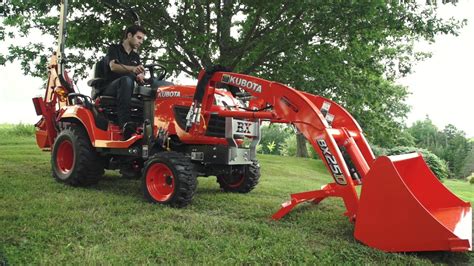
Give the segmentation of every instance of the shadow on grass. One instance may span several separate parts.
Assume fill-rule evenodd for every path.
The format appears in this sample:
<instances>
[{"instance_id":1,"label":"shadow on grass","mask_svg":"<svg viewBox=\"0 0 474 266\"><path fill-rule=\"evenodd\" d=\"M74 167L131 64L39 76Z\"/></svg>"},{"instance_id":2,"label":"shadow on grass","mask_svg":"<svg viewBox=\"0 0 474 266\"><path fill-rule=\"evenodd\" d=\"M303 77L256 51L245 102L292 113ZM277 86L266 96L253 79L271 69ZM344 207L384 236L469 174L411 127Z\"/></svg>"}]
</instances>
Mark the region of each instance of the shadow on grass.
<instances>
[{"instance_id":1,"label":"shadow on grass","mask_svg":"<svg viewBox=\"0 0 474 266\"><path fill-rule=\"evenodd\" d=\"M93 190L116 195L121 196L131 197L135 198L136 197L142 199L141 183L140 179L127 179L122 177L118 174L114 174L106 173L101 179L97 185L88 186L83 188L86 189Z\"/></svg>"},{"instance_id":2,"label":"shadow on grass","mask_svg":"<svg viewBox=\"0 0 474 266\"><path fill-rule=\"evenodd\" d=\"M197 192L197 193L204 194L208 194L212 195L217 194L235 194L237 193L230 192L226 192L220 189L218 185L214 186L216 187L211 187L199 186L199 184L198 183Z\"/></svg>"},{"instance_id":3,"label":"shadow on grass","mask_svg":"<svg viewBox=\"0 0 474 266\"><path fill-rule=\"evenodd\" d=\"M358 241L354 237L354 225L350 224L348 220L344 217L340 217L341 206L326 201L325 203L315 204L302 204L294 209L280 221L286 226L294 226L295 224L299 227L303 227L307 232L311 232L317 234L322 238L333 238L350 243L359 245L375 251L375 249L369 247ZM417 252L393 253L417 258L427 260L434 264L463 265L471 265L474 260L474 252L468 252L430 251L432 252Z\"/></svg>"},{"instance_id":4,"label":"shadow on grass","mask_svg":"<svg viewBox=\"0 0 474 266\"><path fill-rule=\"evenodd\" d=\"M83 188L86 189L104 192L114 194L120 196L134 197L143 198L142 186L142 182L141 178L135 179L129 179L121 177L119 173L111 172L107 171L105 175L101 178L98 184L85 187ZM199 182L198 184L197 193L199 194L214 195L224 193L217 185L215 187L199 186Z\"/></svg>"},{"instance_id":5,"label":"shadow on grass","mask_svg":"<svg viewBox=\"0 0 474 266\"><path fill-rule=\"evenodd\" d=\"M474 259L474 254L471 252L462 252L464 253L441 251L435 252L423 252L405 253L405 255L414 256L423 259L429 260L433 263L445 263L451 265L470 265Z\"/></svg>"}]
</instances>

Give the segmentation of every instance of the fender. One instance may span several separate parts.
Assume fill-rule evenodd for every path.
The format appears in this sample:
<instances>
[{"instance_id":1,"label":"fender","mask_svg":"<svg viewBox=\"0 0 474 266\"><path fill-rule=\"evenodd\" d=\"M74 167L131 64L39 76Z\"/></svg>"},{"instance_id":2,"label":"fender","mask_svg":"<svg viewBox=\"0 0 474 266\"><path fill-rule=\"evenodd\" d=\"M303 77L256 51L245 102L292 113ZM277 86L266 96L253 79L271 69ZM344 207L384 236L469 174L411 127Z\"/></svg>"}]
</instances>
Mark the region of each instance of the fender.
<instances>
[{"instance_id":1,"label":"fender","mask_svg":"<svg viewBox=\"0 0 474 266\"><path fill-rule=\"evenodd\" d=\"M92 112L88 109L83 106L77 105L72 106L64 107L60 109L59 115L57 120L67 122L74 120L78 121L86 130L89 136L92 146L98 148L127 148L131 145L143 137L140 135L134 136L126 141L121 141L119 134L120 130L117 126L113 126L109 123L107 131L102 130L96 127L94 123L94 117Z\"/></svg>"}]
</instances>

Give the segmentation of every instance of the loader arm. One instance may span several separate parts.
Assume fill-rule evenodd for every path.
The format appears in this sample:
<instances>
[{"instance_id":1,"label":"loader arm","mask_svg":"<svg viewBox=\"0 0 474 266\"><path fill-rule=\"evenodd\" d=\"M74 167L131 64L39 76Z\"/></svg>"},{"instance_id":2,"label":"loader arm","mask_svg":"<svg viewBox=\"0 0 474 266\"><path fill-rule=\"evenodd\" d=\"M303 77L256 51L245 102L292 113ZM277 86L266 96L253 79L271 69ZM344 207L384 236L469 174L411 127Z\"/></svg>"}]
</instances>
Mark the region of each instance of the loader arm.
<instances>
[{"instance_id":1,"label":"loader arm","mask_svg":"<svg viewBox=\"0 0 474 266\"><path fill-rule=\"evenodd\" d=\"M324 189L309 193L305 193L303 197L291 201L278 213L273 216L278 220L299 203L305 201L319 201L327 197L333 196L342 198L347 209L346 216L353 220L357 212L358 204L358 197L355 186L360 184L369 169L368 165L374 160L374 156L362 133L360 126L346 110L334 102L326 98L298 91L283 84L241 74L225 72L215 72L207 84L201 103L195 103L201 106L201 114L206 122L211 113L226 117L249 118L257 118L266 119L274 123L291 123L301 132L323 160L325 164L335 181ZM249 93L254 98L249 102L250 109L257 110L227 111L210 112L213 101L214 87L219 83L239 87ZM357 170L357 176L351 172L341 150L342 146ZM205 124L196 124L191 130L198 134L204 132ZM200 75L201 79L204 73Z\"/></svg>"},{"instance_id":2,"label":"loader arm","mask_svg":"<svg viewBox=\"0 0 474 266\"><path fill-rule=\"evenodd\" d=\"M190 132L198 135L203 133L211 114L227 117L268 120L274 123L291 123L302 133L322 159L335 181L324 186L320 190L316 190L293 194L271 218L279 220L300 203L309 201L316 204L328 197L341 197L346 207L345 215L355 224L355 237L366 245L386 251L394 252L439 250L460 251L472 251L472 212L470 203L462 201L440 183L421 156L415 153L401 156L381 156L376 159L364 136L360 127L353 117L341 106L326 98L299 91L279 83L241 74L226 72L201 71L190 118ZM223 84L242 89L252 96L248 107L237 110L211 111L215 89ZM363 186L359 197L355 188L359 185Z\"/></svg>"}]
</instances>

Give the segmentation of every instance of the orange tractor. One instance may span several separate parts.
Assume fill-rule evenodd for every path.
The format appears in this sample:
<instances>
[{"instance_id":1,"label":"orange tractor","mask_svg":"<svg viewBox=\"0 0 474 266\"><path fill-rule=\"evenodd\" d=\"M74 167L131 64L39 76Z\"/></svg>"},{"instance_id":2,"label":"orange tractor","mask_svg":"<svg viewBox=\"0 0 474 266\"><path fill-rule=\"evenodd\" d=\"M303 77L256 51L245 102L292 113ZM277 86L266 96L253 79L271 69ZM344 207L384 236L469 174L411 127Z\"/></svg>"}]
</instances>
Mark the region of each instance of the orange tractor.
<instances>
[{"instance_id":1,"label":"orange tractor","mask_svg":"<svg viewBox=\"0 0 474 266\"><path fill-rule=\"evenodd\" d=\"M243 193L249 192L259 183L260 167L256 157L256 147L260 139L260 125L262 121L293 124L306 138L322 159L335 181L320 189L291 195L291 200L282 204L281 209L272 216L277 221L297 205L304 202L318 203L328 197L340 197L346 208L345 216L355 225L355 238L367 245L385 251L428 251L432 250L467 251L472 250L472 213L470 203L462 201L441 184L418 153L375 158L358 124L344 108L329 99L296 90L282 84L242 74L227 72L218 67L200 72L197 86L174 85L162 80L155 86L137 86L134 91L132 111L133 117L141 126L128 140L122 140L121 130L116 124L116 108L114 99L104 96L93 99L75 92L71 82L64 71L62 58L66 8L63 3L58 52L52 56L48 69L49 78L45 96L33 99L37 114L42 116L36 127L37 145L44 150L51 150L53 175L58 181L75 186L92 184L99 181L105 169L120 169L123 174L130 177L141 177L144 196L148 201L182 208L190 203L196 190L198 176L216 176L222 190ZM152 76L158 65L147 65ZM361 185L360 195L355 189Z\"/></svg>"}]
</instances>

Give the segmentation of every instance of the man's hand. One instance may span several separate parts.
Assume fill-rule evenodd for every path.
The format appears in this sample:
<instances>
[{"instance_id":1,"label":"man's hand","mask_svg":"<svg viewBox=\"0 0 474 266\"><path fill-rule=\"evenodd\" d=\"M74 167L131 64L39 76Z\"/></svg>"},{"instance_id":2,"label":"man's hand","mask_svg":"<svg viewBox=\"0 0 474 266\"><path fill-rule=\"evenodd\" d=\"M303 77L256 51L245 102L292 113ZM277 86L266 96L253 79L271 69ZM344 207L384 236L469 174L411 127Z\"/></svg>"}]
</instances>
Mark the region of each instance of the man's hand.
<instances>
[{"instance_id":1,"label":"man's hand","mask_svg":"<svg viewBox=\"0 0 474 266\"><path fill-rule=\"evenodd\" d=\"M141 65L137 66L124 65L116 62L116 60L111 60L109 64L111 71L114 72L121 74L127 74L132 73L137 75L145 72L145 68Z\"/></svg>"},{"instance_id":2,"label":"man's hand","mask_svg":"<svg viewBox=\"0 0 474 266\"><path fill-rule=\"evenodd\" d=\"M137 75L145 72L145 70L143 66L141 65L137 66L136 65L133 69L133 73L137 74Z\"/></svg>"},{"instance_id":3,"label":"man's hand","mask_svg":"<svg viewBox=\"0 0 474 266\"><path fill-rule=\"evenodd\" d=\"M136 76L136 78L137 82L141 85L143 85L145 82L144 78L145 80L145 78L143 73L139 74Z\"/></svg>"}]
</instances>

